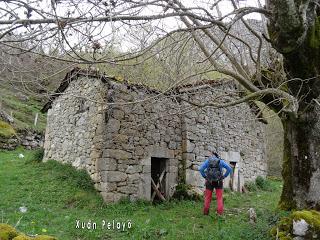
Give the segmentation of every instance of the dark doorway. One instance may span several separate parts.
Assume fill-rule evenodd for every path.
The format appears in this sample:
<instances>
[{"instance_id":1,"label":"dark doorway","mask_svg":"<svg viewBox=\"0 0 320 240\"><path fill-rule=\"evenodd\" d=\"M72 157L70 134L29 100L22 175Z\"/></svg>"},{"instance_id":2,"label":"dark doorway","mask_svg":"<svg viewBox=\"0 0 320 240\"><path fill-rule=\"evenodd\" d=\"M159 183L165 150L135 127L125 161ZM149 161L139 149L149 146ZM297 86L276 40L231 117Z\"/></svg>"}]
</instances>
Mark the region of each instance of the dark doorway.
<instances>
[{"instance_id":1,"label":"dark doorway","mask_svg":"<svg viewBox=\"0 0 320 240\"><path fill-rule=\"evenodd\" d=\"M167 160L169 159L163 158L158 158L152 157L151 160L151 177L153 181L157 188L160 192L163 197L166 198L166 174L166 170ZM158 201L162 200L155 191L153 187L151 182L151 201Z\"/></svg>"}]
</instances>

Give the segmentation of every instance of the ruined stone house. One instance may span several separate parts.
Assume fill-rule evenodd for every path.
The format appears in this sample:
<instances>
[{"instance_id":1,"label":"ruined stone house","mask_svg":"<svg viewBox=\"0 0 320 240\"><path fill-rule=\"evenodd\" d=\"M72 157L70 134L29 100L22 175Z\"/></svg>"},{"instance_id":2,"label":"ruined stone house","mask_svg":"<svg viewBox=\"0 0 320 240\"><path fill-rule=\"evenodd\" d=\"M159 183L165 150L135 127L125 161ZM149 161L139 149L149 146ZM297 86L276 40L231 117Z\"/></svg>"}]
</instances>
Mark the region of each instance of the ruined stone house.
<instances>
[{"instance_id":1,"label":"ruined stone house","mask_svg":"<svg viewBox=\"0 0 320 240\"><path fill-rule=\"evenodd\" d=\"M160 184L160 189L166 198L170 198L173 194L177 183L184 182L191 185L196 189L203 189L204 181L197 170L199 165L209 156L209 150L219 151L224 159L230 163L235 170L229 181L225 182L225 186L239 191L245 181L254 180L258 175L266 176L267 165L265 157L264 130L264 124L258 121L255 114L246 102L232 107L218 109L213 107L197 108L187 102L208 102L214 99L222 102L238 98L238 87L232 80L207 81L191 85L180 86L163 93L140 85L121 82L97 73L76 69L67 74L55 94L42 110L47 113L47 126L45 136L45 160L53 159L65 163L70 163L77 168L86 169L95 183L95 187L100 191L105 201L114 202L124 197L128 197L132 200L141 199L150 200L152 195L151 178L156 183L163 172L163 178Z\"/></svg>"}]
</instances>

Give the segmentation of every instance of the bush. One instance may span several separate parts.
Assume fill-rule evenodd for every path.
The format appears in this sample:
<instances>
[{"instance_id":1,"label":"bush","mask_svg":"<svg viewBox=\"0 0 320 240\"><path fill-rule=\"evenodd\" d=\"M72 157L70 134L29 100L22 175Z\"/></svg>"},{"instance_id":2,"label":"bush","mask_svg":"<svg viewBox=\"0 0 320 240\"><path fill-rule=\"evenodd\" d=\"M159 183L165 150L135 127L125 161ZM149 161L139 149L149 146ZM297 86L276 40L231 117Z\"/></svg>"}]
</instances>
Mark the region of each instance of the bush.
<instances>
[{"instance_id":1,"label":"bush","mask_svg":"<svg viewBox=\"0 0 320 240\"><path fill-rule=\"evenodd\" d=\"M269 190L271 189L270 182L266 179L261 176L258 176L255 181L257 187L262 190Z\"/></svg>"},{"instance_id":2,"label":"bush","mask_svg":"<svg viewBox=\"0 0 320 240\"><path fill-rule=\"evenodd\" d=\"M247 182L245 184L245 188L250 192L254 192L258 190L256 183L252 181Z\"/></svg>"},{"instance_id":3,"label":"bush","mask_svg":"<svg viewBox=\"0 0 320 240\"><path fill-rule=\"evenodd\" d=\"M44 149L42 148L38 148L40 149L35 150L33 154L29 157L28 158L26 162L27 164L30 163L38 163L42 162L44 155Z\"/></svg>"},{"instance_id":4,"label":"bush","mask_svg":"<svg viewBox=\"0 0 320 240\"><path fill-rule=\"evenodd\" d=\"M181 183L179 183L176 187L175 192L172 197L173 199L184 200L197 200L195 201L201 200L201 196L193 191L192 190L192 186L187 184Z\"/></svg>"},{"instance_id":5,"label":"bush","mask_svg":"<svg viewBox=\"0 0 320 240\"><path fill-rule=\"evenodd\" d=\"M36 150L33 157L35 162L42 162L44 155L44 149L42 148L40 148Z\"/></svg>"},{"instance_id":6,"label":"bush","mask_svg":"<svg viewBox=\"0 0 320 240\"><path fill-rule=\"evenodd\" d=\"M258 190L268 191L271 190L271 185L269 181L263 177L262 176L258 176L255 180L256 181L250 181L245 183L245 187L248 191L253 192L257 191Z\"/></svg>"}]
</instances>

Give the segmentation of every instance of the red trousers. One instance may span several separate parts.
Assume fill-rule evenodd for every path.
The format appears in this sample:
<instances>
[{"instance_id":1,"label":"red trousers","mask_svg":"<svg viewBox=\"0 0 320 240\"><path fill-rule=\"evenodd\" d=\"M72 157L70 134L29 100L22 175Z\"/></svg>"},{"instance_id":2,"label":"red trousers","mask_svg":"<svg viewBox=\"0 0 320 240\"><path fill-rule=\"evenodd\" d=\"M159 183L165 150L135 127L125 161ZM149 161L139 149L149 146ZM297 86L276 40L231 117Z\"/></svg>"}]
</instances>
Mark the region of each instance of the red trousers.
<instances>
[{"instance_id":1,"label":"red trousers","mask_svg":"<svg viewBox=\"0 0 320 240\"><path fill-rule=\"evenodd\" d=\"M204 215L208 215L209 213L210 205L212 198L212 194L213 190L207 189L205 189L204 196L204 206L203 211ZM220 215L224 214L223 213L223 189L215 189L215 191L217 202L217 213Z\"/></svg>"}]
</instances>

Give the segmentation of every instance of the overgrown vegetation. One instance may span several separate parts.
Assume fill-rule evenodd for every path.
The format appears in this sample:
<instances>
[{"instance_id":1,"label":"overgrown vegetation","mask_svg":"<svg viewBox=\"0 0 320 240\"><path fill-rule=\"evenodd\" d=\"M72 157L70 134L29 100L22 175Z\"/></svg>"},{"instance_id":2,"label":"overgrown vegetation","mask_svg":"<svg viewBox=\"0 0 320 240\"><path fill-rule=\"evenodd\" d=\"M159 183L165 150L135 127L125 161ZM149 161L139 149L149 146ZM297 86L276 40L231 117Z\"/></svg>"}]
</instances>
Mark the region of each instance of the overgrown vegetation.
<instances>
[{"instance_id":1,"label":"overgrown vegetation","mask_svg":"<svg viewBox=\"0 0 320 240\"><path fill-rule=\"evenodd\" d=\"M0 199L0 212L2 221L16 227L19 232L32 235L39 234L52 235L61 240L123 239L228 239L256 239L263 240L270 239L269 230L275 223L274 219L280 214L276 209L282 185L280 181L270 181L271 191L265 191L259 190L245 194L235 193L224 193L225 211L224 217L218 218L214 213L215 199L212 200L210 217L202 215L202 201L183 200L179 201L175 200L155 205L142 201L134 203L124 202L117 204L105 204L100 195L93 188L86 173L82 171L76 171L69 165L62 165L53 161L42 163L31 162L37 152L19 149L11 152L4 151L0 153L0 180L1 184ZM102 221L108 222L113 220L126 223L130 222L133 227L122 230L102 228ZM97 229L77 229L76 220L87 223L89 220L97 224ZM257 223L253 225L249 223L247 211L251 206L257 211ZM23 153L26 157L22 159L18 158L19 153ZM19 209L24 206L27 210L24 214Z\"/></svg>"},{"instance_id":2,"label":"overgrown vegetation","mask_svg":"<svg viewBox=\"0 0 320 240\"><path fill-rule=\"evenodd\" d=\"M0 88L0 97L1 109L6 111L9 115L11 112L14 119L14 123L12 126L15 130L24 129L31 129L40 132L44 131L46 124L46 115L39 112L43 103L31 96L27 97L25 101L23 101L19 98L19 94L13 90L12 91L9 87ZM34 120L37 113L38 113L38 121L36 126L34 126Z\"/></svg>"},{"instance_id":3,"label":"overgrown vegetation","mask_svg":"<svg viewBox=\"0 0 320 240\"><path fill-rule=\"evenodd\" d=\"M173 196L174 199L181 200L194 200L198 201L202 199L198 194L193 191L191 185L185 184L186 183L181 183L176 186L175 192Z\"/></svg>"},{"instance_id":4,"label":"overgrown vegetation","mask_svg":"<svg viewBox=\"0 0 320 240\"><path fill-rule=\"evenodd\" d=\"M12 126L9 124L0 120L0 137L8 138L16 134L16 133Z\"/></svg>"},{"instance_id":5,"label":"overgrown vegetation","mask_svg":"<svg viewBox=\"0 0 320 240\"><path fill-rule=\"evenodd\" d=\"M261 176L256 176L258 177L254 180L256 181L249 181L245 183L245 188L250 192L254 192L260 190L266 191L270 191L273 190L271 182L273 182L272 181L265 178ZM270 178L274 180L276 179L272 178Z\"/></svg>"}]
</instances>

